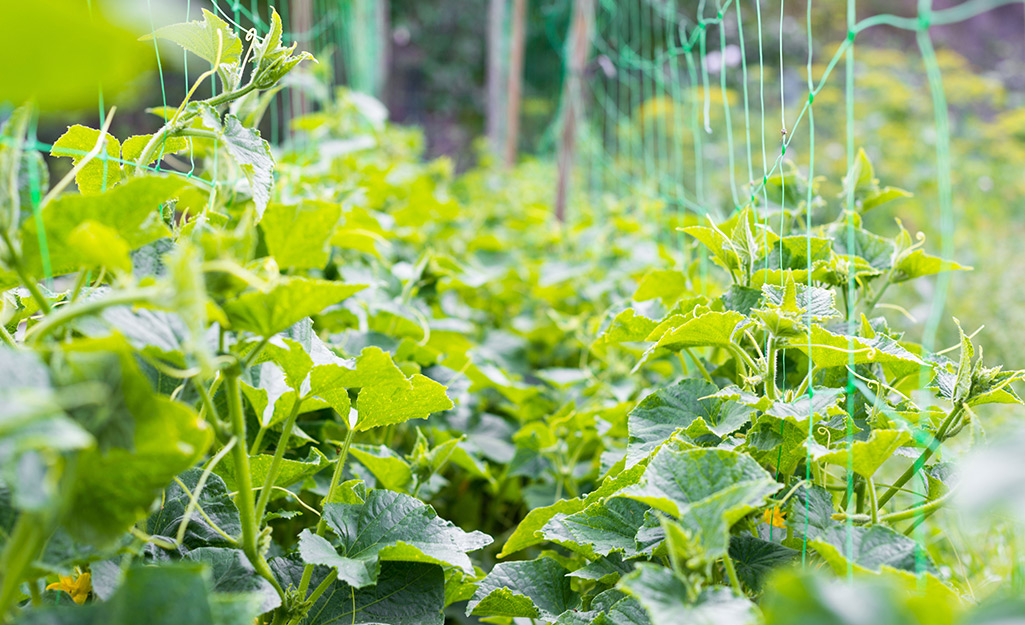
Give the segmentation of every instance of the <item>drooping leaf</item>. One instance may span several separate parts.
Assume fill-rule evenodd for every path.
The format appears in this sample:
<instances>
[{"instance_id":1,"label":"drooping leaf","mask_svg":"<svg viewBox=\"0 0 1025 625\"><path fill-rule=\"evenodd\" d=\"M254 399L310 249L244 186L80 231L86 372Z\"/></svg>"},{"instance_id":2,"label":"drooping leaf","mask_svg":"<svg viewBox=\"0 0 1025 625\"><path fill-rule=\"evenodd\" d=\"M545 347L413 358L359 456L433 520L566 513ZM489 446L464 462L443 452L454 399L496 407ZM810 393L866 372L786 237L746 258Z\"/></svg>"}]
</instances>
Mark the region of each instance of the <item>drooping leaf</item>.
<instances>
[{"instance_id":1,"label":"drooping leaf","mask_svg":"<svg viewBox=\"0 0 1025 625\"><path fill-rule=\"evenodd\" d=\"M279 472L275 480L275 485L281 488L285 488L301 482L308 477L312 477L331 464L323 453L319 449L311 448L305 460L284 458L280 461ZM257 454L249 457L251 478L253 485L262 485L265 481L272 463L273 456L269 454ZM234 464L226 462L218 466L216 471L224 480L227 487L233 491L237 489L237 485Z\"/></svg>"},{"instance_id":2,"label":"drooping leaf","mask_svg":"<svg viewBox=\"0 0 1025 625\"><path fill-rule=\"evenodd\" d=\"M274 162L269 143L261 137L258 130L244 126L238 118L231 114L226 114L222 120L214 109L206 105L201 105L200 112L203 124L215 134L244 174L249 184L256 210L257 219L261 218L270 200L273 178Z\"/></svg>"}]
</instances>

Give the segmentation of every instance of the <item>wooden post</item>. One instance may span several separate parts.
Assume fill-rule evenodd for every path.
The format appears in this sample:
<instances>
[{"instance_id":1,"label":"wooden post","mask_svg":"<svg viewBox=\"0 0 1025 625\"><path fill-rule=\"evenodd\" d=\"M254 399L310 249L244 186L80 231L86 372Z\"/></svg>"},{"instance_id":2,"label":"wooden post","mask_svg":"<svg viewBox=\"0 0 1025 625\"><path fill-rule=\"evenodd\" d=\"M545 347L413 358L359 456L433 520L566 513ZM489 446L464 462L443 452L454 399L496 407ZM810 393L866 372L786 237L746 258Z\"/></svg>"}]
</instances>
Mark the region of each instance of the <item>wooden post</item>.
<instances>
[{"instance_id":1,"label":"wooden post","mask_svg":"<svg viewBox=\"0 0 1025 625\"><path fill-rule=\"evenodd\" d=\"M522 93L524 56L525 52L525 35L527 0L514 0L512 18L509 71L507 87L507 112L505 161L507 166L515 165L519 136L519 122Z\"/></svg>"},{"instance_id":2,"label":"wooden post","mask_svg":"<svg viewBox=\"0 0 1025 625\"><path fill-rule=\"evenodd\" d=\"M316 54L318 50L312 50L312 40L310 34L313 22L312 0L294 0L291 9L292 23L291 28L301 40L299 41L300 49ZM310 105L304 92L300 89L291 90L294 95L293 102L297 110L296 115L301 116L310 112Z\"/></svg>"},{"instance_id":3,"label":"wooden post","mask_svg":"<svg viewBox=\"0 0 1025 625\"><path fill-rule=\"evenodd\" d=\"M486 96L486 132L491 153L498 156L502 151L502 126L504 109L503 78L502 67L505 17L507 0L489 0L487 39Z\"/></svg>"},{"instance_id":4,"label":"wooden post","mask_svg":"<svg viewBox=\"0 0 1025 625\"><path fill-rule=\"evenodd\" d=\"M374 90L374 95L383 102L386 97L390 65L391 43L390 8L390 0L377 0L376 11L376 24L378 47L378 54Z\"/></svg>"},{"instance_id":5,"label":"wooden post","mask_svg":"<svg viewBox=\"0 0 1025 625\"><path fill-rule=\"evenodd\" d=\"M584 110L583 91L583 77L588 61L594 15L594 0L574 0L573 15L567 40L567 74L563 93L561 138L558 148L558 176L555 205L555 215L559 222L564 222L568 192L573 171L576 131L576 124L583 115Z\"/></svg>"}]
</instances>

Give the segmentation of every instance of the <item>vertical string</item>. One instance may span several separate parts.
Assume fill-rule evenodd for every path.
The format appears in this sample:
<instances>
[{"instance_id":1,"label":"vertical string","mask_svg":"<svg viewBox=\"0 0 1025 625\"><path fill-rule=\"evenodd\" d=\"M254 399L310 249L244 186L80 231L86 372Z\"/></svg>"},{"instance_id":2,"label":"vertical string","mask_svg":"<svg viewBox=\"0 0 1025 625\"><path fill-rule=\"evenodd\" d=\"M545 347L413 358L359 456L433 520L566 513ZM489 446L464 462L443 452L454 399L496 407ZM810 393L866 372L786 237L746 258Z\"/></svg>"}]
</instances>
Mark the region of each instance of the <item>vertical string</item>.
<instances>
[{"instance_id":1,"label":"vertical string","mask_svg":"<svg viewBox=\"0 0 1025 625\"><path fill-rule=\"evenodd\" d=\"M854 433L853 416L854 412L853 399L855 391L854 360L854 344L853 337L856 331L856 322L854 314L856 289L854 272L849 268L847 278L847 308L846 312L848 340L848 358L846 396L846 413L847 479L846 500L849 508L854 498L853 455ZM854 29L856 18L855 0L847 0L847 38L850 43L845 54L846 164L847 171L851 173L855 160L854 127ZM847 253L855 249L854 196L854 185L849 183L845 205L847 210L846 218ZM845 524L845 548L847 567L846 575L849 582L853 581L853 540L854 532L853 517L848 514Z\"/></svg>"},{"instance_id":2,"label":"vertical string","mask_svg":"<svg viewBox=\"0 0 1025 625\"><path fill-rule=\"evenodd\" d=\"M812 288L811 231L812 208L814 199L815 147L815 128L813 108L814 90L812 75L813 42L812 29L812 0L807 0L806 18L807 22L807 70L809 130L809 167L805 215L807 288L810 294ZM812 338L809 326L808 339L808 374L809 379L808 390L809 405L808 424L808 444L806 445L805 476L806 483L811 483L811 468L812 464L811 445L814 440L814 408L812 400L814 396L814 361L812 355ZM807 564L807 551L810 497L805 497L805 524L802 542L802 567Z\"/></svg>"}]
</instances>

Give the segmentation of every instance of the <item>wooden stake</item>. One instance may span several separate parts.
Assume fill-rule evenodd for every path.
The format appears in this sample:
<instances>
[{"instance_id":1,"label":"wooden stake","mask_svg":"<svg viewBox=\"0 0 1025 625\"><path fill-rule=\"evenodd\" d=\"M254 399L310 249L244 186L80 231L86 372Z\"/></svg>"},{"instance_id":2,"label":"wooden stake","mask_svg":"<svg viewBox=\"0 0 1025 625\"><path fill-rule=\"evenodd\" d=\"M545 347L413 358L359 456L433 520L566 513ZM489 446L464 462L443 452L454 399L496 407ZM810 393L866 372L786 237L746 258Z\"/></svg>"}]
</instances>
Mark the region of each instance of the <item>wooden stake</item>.
<instances>
[{"instance_id":1,"label":"wooden stake","mask_svg":"<svg viewBox=\"0 0 1025 625\"><path fill-rule=\"evenodd\" d=\"M503 70L502 66L505 16L507 0L489 0L487 39L486 96L486 131L490 149L495 156L502 152L502 128L504 108L504 102L502 89L503 81Z\"/></svg>"},{"instance_id":2,"label":"wooden stake","mask_svg":"<svg viewBox=\"0 0 1025 625\"><path fill-rule=\"evenodd\" d=\"M570 26L567 55L569 60L568 69L563 95L562 116L562 131L558 151L558 178L555 205L555 214L558 221L565 222L565 212L575 153L576 126L578 119L582 118L584 110L583 93L583 78L589 55L594 12L594 0L574 0L572 20Z\"/></svg>"},{"instance_id":3,"label":"wooden stake","mask_svg":"<svg viewBox=\"0 0 1025 625\"><path fill-rule=\"evenodd\" d=\"M506 165L510 167L515 164L519 137L519 123L522 94L523 70L525 47L525 40L527 0L514 0L512 18L509 71L507 87L507 113L505 159Z\"/></svg>"}]
</instances>

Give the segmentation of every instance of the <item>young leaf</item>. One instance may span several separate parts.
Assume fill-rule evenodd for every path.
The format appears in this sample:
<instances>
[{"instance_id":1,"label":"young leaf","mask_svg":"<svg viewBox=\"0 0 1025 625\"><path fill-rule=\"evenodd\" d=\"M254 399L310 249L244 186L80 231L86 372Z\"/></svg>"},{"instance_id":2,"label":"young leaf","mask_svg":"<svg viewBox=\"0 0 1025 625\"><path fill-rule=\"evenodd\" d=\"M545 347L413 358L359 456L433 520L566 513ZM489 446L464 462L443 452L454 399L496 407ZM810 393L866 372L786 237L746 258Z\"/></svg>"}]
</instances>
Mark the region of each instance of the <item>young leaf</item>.
<instances>
[{"instance_id":1,"label":"young leaf","mask_svg":"<svg viewBox=\"0 0 1025 625\"><path fill-rule=\"evenodd\" d=\"M242 42L226 22L208 10L203 9L203 20L174 24L157 29L151 34L143 36L140 40L149 40L153 38L163 39L174 42L187 51L191 52L213 65L229 65L239 62L242 52Z\"/></svg>"},{"instance_id":2,"label":"young leaf","mask_svg":"<svg viewBox=\"0 0 1025 625\"><path fill-rule=\"evenodd\" d=\"M123 178L120 162L121 146L119 140L107 133L104 138L105 145L98 155L88 162L74 177L80 192L84 195L94 195L114 186ZM55 141L50 151L51 156L71 156L73 165L77 165L84 155L92 151L100 136L100 131L77 124L69 127L67 131Z\"/></svg>"},{"instance_id":3,"label":"young leaf","mask_svg":"<svg viewBox=\"0 0 1025 625\"><path fill-rule=\"evenodd\" d=\"M341 208L339 203L313 201L307 200L294 205L270 204L264 212L260 224L269 252L280 268L322 268L327 262L330 250L328 242L340 217Z\"/></svg>"}]
</instances>

